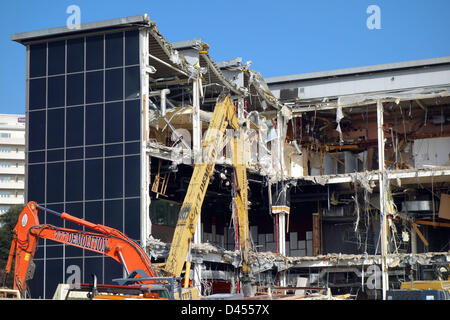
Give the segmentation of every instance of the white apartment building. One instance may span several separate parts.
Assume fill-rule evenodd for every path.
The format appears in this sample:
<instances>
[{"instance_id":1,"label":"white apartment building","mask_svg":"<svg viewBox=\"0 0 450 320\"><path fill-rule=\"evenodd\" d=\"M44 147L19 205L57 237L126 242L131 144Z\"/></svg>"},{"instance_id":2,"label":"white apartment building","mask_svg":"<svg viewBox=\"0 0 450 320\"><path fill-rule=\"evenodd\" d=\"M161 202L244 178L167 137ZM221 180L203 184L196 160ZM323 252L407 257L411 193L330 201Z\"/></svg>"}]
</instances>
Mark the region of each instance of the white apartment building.
<instances>
[{"instance_id":1,"label":"white apartment building","mask_svg":"<svg viewBox=\"0 0 450 320\"><path fill-rule=\"evenodd\" d=\"M24 203L25 171L25 116L14 114L0 114L0 214L7 212L12 205Z\"/></svg>"}]
</instances>

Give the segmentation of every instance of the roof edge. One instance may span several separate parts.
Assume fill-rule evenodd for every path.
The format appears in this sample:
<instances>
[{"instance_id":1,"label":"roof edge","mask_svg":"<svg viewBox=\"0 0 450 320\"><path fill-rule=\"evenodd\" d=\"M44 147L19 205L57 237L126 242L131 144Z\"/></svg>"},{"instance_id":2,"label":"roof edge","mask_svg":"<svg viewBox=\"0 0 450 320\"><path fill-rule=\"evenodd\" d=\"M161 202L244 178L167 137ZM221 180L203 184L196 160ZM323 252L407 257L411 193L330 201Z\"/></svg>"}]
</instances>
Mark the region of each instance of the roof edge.
<instances>
[{"instance_id":1,"label":"roof edge","mask_svg":"<svg viewBox=\"0 0 450 320\"><path fill-rule=\"evenodd\" d=\"M399 69L422 67L443 64L450 64L450 56L445 56L447 57L434 58L392 63L375 65L359 67L339 69L332 70L298 74L265 78L265 81L269 84L300 81L342 76L357 74L376 72L380 72Z\"/></svg>"},{"instance_id":2,"label":"roof edge","mask_svg":"<svg viewBox=\"0 0 450 320\"><path fill-rule=\"evenodd\" d=\"M91 22L80 24L78 28L69 28L68 26L52 28L12 34L11 40L16 42L23 43L38 38L51 37L55 36L88 31L90 30L106 28L117 27L121 26L135 23L142 24L149 24L150 22L149 15L145 13L140 15L119 18L93 22Z\"/></svg>"}]
</instances>

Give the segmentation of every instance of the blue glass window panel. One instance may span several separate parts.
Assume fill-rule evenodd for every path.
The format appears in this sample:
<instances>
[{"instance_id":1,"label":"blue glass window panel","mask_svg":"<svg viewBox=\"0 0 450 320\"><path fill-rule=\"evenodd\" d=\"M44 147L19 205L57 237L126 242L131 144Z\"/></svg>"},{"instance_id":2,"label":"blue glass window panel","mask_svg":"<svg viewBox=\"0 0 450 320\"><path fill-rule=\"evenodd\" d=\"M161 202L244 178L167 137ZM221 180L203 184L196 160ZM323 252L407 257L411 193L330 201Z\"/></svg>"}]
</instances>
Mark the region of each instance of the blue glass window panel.
<instances>
[{"instance_id":1,"label":"blue glass window panel","mask_svg":"<svg viewBox=\"0 0 450 320\"><path fill-rule=\"evenodd\" d=\"M77 148L70 148L66 149L66 160L73 160L82 159L84 156L84 151L83 147L79 147Z\"/></svg>"},{"instance_id":2,"label":"blue glass window panel","mask_svg":"<svg viewBox=\"0 0 450 320\"><path fill-rule=\"evenodd\" d=\"M140 240L140 227L141 223L140 218L140 198L134 198L132 199L125 199L125 226L124 233L132 239L136 240Z\"/></svg>"},{"instance_id":3,"label":"blue glass window panel","mask_svg":"<svg viewBox=\"0 0 450 320\"><path fill-rule=\"evenodd\" d=\"M46 125L46 111L35 111L29 113L29 122L28 141L28 145L29 151L45 149Z\"/></svg>"},{"instance_id":4,"label":"blue glass window panel","mask_svg":"<svg viewBox=\"0 0 450 320\"><path fill-rule=\"evenodd\" d=\"M116 144L106 145L105 148L105 157L122 155L123 153L123 144L119 143L120 144Z\"/></svg>"},{"instance_id":5,"label":"blue glass window panel","mask_svg":"<svg viewBox=\"0 0 450 320\"><path fill-rule=\"evenodd\" d=\"M47 162L64 161L64 149L55 149L51 150L48 150L47 153Z\"/></svg>"},{"instance_id":6,"label":"blue glass window panel","mask_svg":"<svg viewBox=\"0 0 450 320\"><path fill-rule=\"evenodd\" d=\"M62 41L56 41L48 43L48 75L65 74L65 40Z\"/></svg>"},{"instance_id":7,"label":"blue glass window panel","mask_svg":"<svg viewBox=\"0 0 450 320\"><path fill-rule=\"evenodd\" d=\"M125 197L134 197L140 195L140 155L130 156L125 157Z\"/></svg>"},{"instance_id":8,"label":"blue glass window panel","mask_svg":"<svg viewBox=\"0 0 450 320\"><path fill-rule=\"evenodd\" d=\"M91 103L102 102L103 100L103 71L96 71L94 72L87 72L86 75L86 102L87 104Z\"/></svg>"},{"instance_id":9,"label":"blue glass window panel","mask_svg":"<svg viewBox=\"0 0 450 320\"><path fill-rule=\"evenodd\" d=\"M85 277L84 282L91 283L93 282L93 278L92 275L95 275L99 284L100 284L104 281L102 281L103 277L103 262L104 258L102 257L90 257L85 259L85 273L84 271ZM86 250L86 254L93 254L95 253L90 253Z\"/></svg>"},{"instance_id":10,"label":"blue glass window panel","mask_svg":"<svg viewBox=\"0 0 450 320\"><path fill-rule=\"evenodd\" d=\"M105 71L105 100L110 101L123 100L123 68L117 69L111 69Z\"/></svg>"},{"instance_id":11,"label":"blue glass window panel","mask_svg":"<svg viewBox=\"0 0 450 320\"><path fill-rule=\"evenodd\" d=\"M111 227L123 232L123 201L121 200L112 200L108 201L105 201L105 224L109 227Z\"/></svg>"},{"instance_id":12,"label":"blue glass window panel","mask_svg":"<svg viewBox=\"0 0 450 320\"><path fill-rule=\"evenodd\" d=\"M128 141L136 140L140 140L140 100L131 100L125 102L125 140Z\"/></svg>"},{"instance_id":13,"label":"blue glass window panel","mask_svg":"<svg viewBox=\"0 0 450 320\"><path fill-rule=\"evenodd\" d=\"M83 161L67 161L66 164L66 201L79 201L83 200Z\"/></svg>"},{"instance_id":14,"label":"blue glass window panel","mask_svg":"<svg viewBox=\"0 0 450 320\"><path fill-rule=\"evenodd\" d=\"M45 271L46 275L45 280L46 285L45 288L45 298L51 299L52 298L57 287L59 283L63 283L64 279L63 259L46 259ZM47 247L47 253L49 256L49 250ZM62 251L62 245L60 245L61 249Z\"/></svg>"},{"instance_id":15,"label":"blue glass window panel","mask_svg":"<svg viewBox=\"0 0 450 320\"><path fill-rule=\"evenodd\" d=\"M90 70L103 69L104 45L104 38L103 34L98 36L86 37L86 70Z\"/></svg>"},{"instance_id":16,"label":"blue glass window panel","mask_svg":"<svg viewBox=\"0 0 450 320\"><path fill-rule=\"evenodd\" d=\"M68 106L73 105L80 105L84 103L84 74L82 73L76 73L78 74L73 74L67 75L67 104Z\"/></svg>"},{"instance_id":17,"label":"blue glass window panel","mask_svg":"<svg viewBox=\"0 0 450 320\"><path fill-rule=\"evenodd\" d=\"M28 163L34 163L45 162L45 152L43 151L36 151L34 152L28 152Z\"/></svg>"},{"instance_id":18,"label":"blue glass window panel","mask_svg":"<svg viewBox=\"0 0 450 320\"><path fill-rule=\"evenodd\" d=\"M41 43L43 44L39 44L31 45L29 47L30 58L29 65L29 76L30 78L34 77L38 77L45 76L46 74L46 43Z\"/></svg>"},{"instance_id":19,"label":"blue glass window panel","mask_svg":"<svg viewBox=\"0 0 450 320\"><path fill-rule=\"evenodd\" d=\"M74 39L67 39L67 72L70 73L75 72L79 72L84 70L84 38L78 38Z\"/></svg>"},{"instance_id":20,"label":"blue glass window panel","mask_svg":"<svg viewBox=\"0 0 450 320\"><path fill-rule=\"evenodd\" d=\"M107 143L122 142L123 138L123 102L116 102L112 103L107 103L105 106L105 142Z\"/></svg>"},{"instance_id":21,"label":"blue glass window panel","mask_svg":"<svg viewBox=\"0 0 450 320\"><path fill-rule=\"evenodd\" d=\"M85 150L85 158L92 158L103 157L103 146L93 146L91 147L86 147Z\"/></svg>"},{"instance_id":22,"label":"blue glass window panel","mask_svg":"<svg viewBox=\"0 0 450 320\"><path fill-rule=\"evenodd\" d=\"M29 164L28 167L28 197L27 201L35 201L40 204L43 204L45 201L45 164L39 164L33 165Z\"/></svg>"},{"instance_id":23,"label":"blue glass window panel","mask_svg":"<svg viewBox=\"0 0 450 320\"><path fill-rule=\"evenodd\" d=\"M47 188L46 193L47 199L46 203L55 203L64 201L64 162L59 162L55 163L47 163Z\"/></svg>"},{"instance_id":24,"label":"blue glass window panel","mask_svg":"<svg viewBox=\"0 0 450 320\"><path fill-rule=\"evenodd\" d=\"M125 154L139 154L140 152L140 142L132 142L130 143L126 143L125 146Z\"/></svg>"},{"instance_id":25,"label":"blue glass window panel","mask_svg":"<svg viewBox=\"0 0 450 320\"><path fill-rule=\"evenodd\" d=\"M123 269L122 265L115 260L106 258L104 261L105 265L105 270L109 270L105 274L105 283L114 283L112 280L114 279L123 278Z\"/></svg>"},{"instance_id":26,"label":"blue glass window panel","mask_svg":"<svg viewBox=\"0 0 450 320\"><path fill-rule=\"evenodd\" d=\"M140 71L139 66L134 66L136 67L129 67L125 68L125 99L135 99L139 98L140 90Z\"/></svg>"},{"instance_id":27,"label":"blue glass window panel","mask_svg":"<svg viewBox=\"0 0 450 320\"><path fill-rule=\"evenodd\" d=\"M103 199L103 159L93 159L91 160L85 160L85 199L90 200Z\"/></svg>"},{"instance_id":28,"label":"blue glass window panel","mask_svg":"<svg viewBox=\"0 0 450 320\"><path fill-rule=\"evenodd\" d=\"M97 105L92 105L86 106L86 145L101 144L103 143L103 107L102 103Z\"/></svg>"},{"instance_id":29,"label":"blue glass window panel","mask_svg":"<svg viewBox=\"0 0 450 320\"><path fill-rule=\"evenodd\" d=\"M69 147L75 146L79 146L84 144L84 107L72 107L66 109L66 127L67 125L66 134L66 146Z\"/></svg>"},{"instance_id":30,"label":"blue glass window panel","mask_svg":"<svg viewBox=\"0 0 450 320\"><path fill-rule=\"evenodd\" d=\"M54 77L49 77L48 80L48 108L59 107L66 105L65 104L65 76L58 76Z\"/></svg>"},{"instance_id":31,"label":"blue glass window panel","mask_svg":"<svg viewBox=\"0 0 450 320\"><path fill-rule=\"evenodd\" d=\"M105 197L106 199L122 197L123 193L123 157L116 157L114 158L105 158Z\"/></svg>"},{"instance_id":32,"label":"blue glass window panel","mask_svg":"<svg viewBox=\"0 0 450 320\"><path fill-rule=\"evenodd\" d=\"M40 79L35 79L29 80L29 110L33 110L45 108L46 106L46 79L44 78L38 78Z\"/></svg>"},{"instance_id":33,"label":"blue glass window panel","mask_svg":"<svg viewBox=\"0 0 450 320\"><path fill-rule=\"evenodd\" d=\"M139 64L139 31L135 30L133 31L129 31L125 32L125 63L126 65L130 65Z\"/></svg>"},{"instance_id":34,"label":"blue glass window panel","mask_svg":"<svg viewBox=\"0 0 450 320\"><path fill-rule=\"evenodd\" d=\"M47 148L60 148L64 147L64 127L65 120L64 122L65 113L63 108L58 109L49 109L48 112L47 138Z\"/></svg>"},{"instance_id":35,"label":"blue glass window panel","mask_svg":"<svg viewBox=\"0 0 450 320\"><path fill-rule=\"evenodd\" d=\"M123 65L123 33L121 32L119 33L105 34L105 68L119 67Z\"/></svg>"}]
</instances>

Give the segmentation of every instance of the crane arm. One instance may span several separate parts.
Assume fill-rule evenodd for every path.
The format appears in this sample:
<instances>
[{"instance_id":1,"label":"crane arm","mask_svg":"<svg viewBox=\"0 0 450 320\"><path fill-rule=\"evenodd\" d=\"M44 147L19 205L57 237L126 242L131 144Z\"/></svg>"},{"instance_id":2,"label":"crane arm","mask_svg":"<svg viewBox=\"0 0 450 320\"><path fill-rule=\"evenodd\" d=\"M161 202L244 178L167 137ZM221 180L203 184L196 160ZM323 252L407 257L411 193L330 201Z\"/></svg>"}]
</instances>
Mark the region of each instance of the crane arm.
<instances>
[{"instance_id":1,"label":"crane arm","mask_svg":"<svg viewBox=\"0 0 450 320\"><path fill-rule=\"evenodd\" d=\"M13 259L15 259L14 274L14 288L24 294L26 289L26 281L29 280L29 275L37 245L38 238L42 238L88 250L108 256L112 258L123 265L129 274L135 270L142 270L147 273L150 277L158 277L157 272L153 269L149 258L141 247L136 243L118 230L105 226L92 223L65 213L59 213L49 209L38 206L36 202L29 202L25 207L19 216L18 222L13 231L13 238L7 263L6 270L6 274L10 273ZM40 225L38 217L38 209L56 214L65 220L70 221L94 230L98 232L84 231L58 227L48 224Z\"/></svg>"},{"instance_id":2,"label":"crane arm","mask_svg":"<svg viewBox=\"0 0 450 320\"><path fill-rule=\"evenodd\" d=\"M188 253L191 241L195 232L195 228L199 218L202 205L211 176L213 173L217 156L217 152L221 150L221 146L226 128L230 125L234 130L239 130L239 123L232 103L228 95L224 97L219 97L216 105L207 131L205 137L202 142L202 154L203 158L200 162L196 162L190 182L182 205L180 211L169 254L164 269L168 274L176 276L180 276Z\"/></svg>"}]
</instances>

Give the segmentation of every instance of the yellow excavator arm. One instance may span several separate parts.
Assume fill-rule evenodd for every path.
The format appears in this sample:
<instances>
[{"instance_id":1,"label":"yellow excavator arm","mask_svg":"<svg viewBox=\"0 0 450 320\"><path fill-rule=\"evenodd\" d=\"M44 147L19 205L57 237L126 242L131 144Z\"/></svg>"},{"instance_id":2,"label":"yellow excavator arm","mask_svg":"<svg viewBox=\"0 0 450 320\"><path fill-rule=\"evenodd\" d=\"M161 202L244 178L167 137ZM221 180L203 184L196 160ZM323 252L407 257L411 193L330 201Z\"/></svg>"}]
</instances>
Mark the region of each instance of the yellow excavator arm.
<instances>
[{"instance_id":1,"label":"yellow excavator arm","mask_svg":"<svg viewBox=\"0 0 450 320\"><path fill-rule=\"evenodd\" d=\"M228 96L224 96L219 98L214 110L208 130L202 144L202 159L196 161L194 169L183 204L180 210L179 215L170 250L164 269L168 273L175 276L180 276L184 266L200 215L202 205L211 176L213 174L218 152L222 150L225 132L228 126L234 129L233 158L236 181L236 201L239 220L239 224L240 242L241 250L248 251L250 247L250 240L248 228L247 203L247 186L246 169L243 149L242 144L243 137L233 104ZM186 273L189 272L190 264L186 265Z\"/></svg>"}]
</instances>

